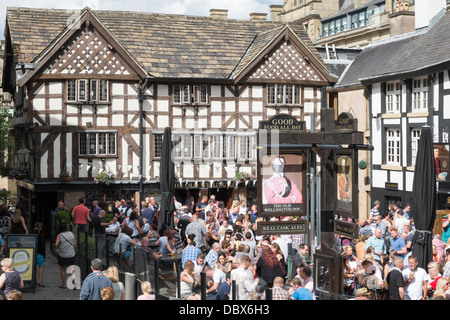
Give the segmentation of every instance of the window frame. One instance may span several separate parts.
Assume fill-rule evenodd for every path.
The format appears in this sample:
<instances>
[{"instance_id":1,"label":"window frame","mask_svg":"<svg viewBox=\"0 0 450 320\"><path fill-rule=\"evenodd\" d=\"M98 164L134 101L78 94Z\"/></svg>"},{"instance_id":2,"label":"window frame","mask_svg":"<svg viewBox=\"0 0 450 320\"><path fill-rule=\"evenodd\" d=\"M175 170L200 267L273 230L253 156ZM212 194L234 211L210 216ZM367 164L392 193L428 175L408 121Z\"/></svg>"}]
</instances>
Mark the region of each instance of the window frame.
<instances>
[{"instance_id":1,"label":"window frame","mask_svg":"<svg viewBox=\"0 0 450 320\"><path fill-rule=\"evenodd\" d=\"M397 114L401 112L401 102L402 86L400 82L389 82L387 83L386 84L386 113L393 114Z\"/></svg>"},{"instance_id":2,"label":"window frame","mask_svg":"<svg viewBox=\"0 0 450 320\"><path fill-rule=\"evenodd\" d=\"M78 144L79 142L78 155L81 157L112 157L117 156L117 131L103 130L96 131L92 130L87 131L83 130L78 132ZM100 135L104 135L105 140L103 144L105 152L100 151L101 140ZM95 144L93 148L91 148L93 142ZM86 137L83 142L82 137ZM85 150L85 153L82 153L82 150Z\"/></svg>"},{"instance_id":3,"label":"window frame","mask_svg":"<svg viewBox=\"0 0 450 320\"><path fill-rule=\"evenodd\" d=\"M412 80L412 88L411 92L412 96L412 104L411 108L412 112L428 112L428 100L429 94L428 81L428 77L422 77L418 78Z\"/></svg>"},{"instance_id":4,"label":"window frame","mask_svg":"<svg viewBox=\"0 0 450 320\"><path fill-rule=\"evenodd\" d=\"M417 153L420 137L421 133L421 129L419 128L411 128L411 166L415 167Z\"/></svg>"},{"instance_id":5,"label":"window frame","mask_svg":"<svg viewBox=\"0 0 450 320\"><path fill-rule=\"evenodd\" d=\"M210 97L209 86L206 84L198 84L194 85L184 84L174 84L172 87L172 103L175 105L197 105L208 106L210 102Z\"/></svg>"},{"instance_id":6,"label":"window frame","mask_svg":"<svg viewBox=\"0 0 450 320\"><path fill-rule=\"evenodd\" d=\"M85 78L81 79L67 79L66 82L65 99L66 103L96 104L106 104L110 103L110 80L98 78ZM84 87L84 92L81 91Z\"/></svg>"},{"instance_id":7,"label":"window frame","mask_svg":"<svg viewBox=\"0 0 450 320\"><path fill-rule=\"evenodd\" d=\"M398 128L386 128L386 164L390 165L401 166L401 130Z\"/></svg>"},{"instance_id":8,"label":"window frame","mask_svg":"<svg viewBox=\"0 0 450 320\"><path fill-rule=\"evenodd\" d=\"M297 84L293 84L269 83L266 87L266 106L302 106L301 92L302 86ZM291 88L289 93L287 93L289 87ZM286 102L288 98L290 102L291 100L291 103ZM289 99L288 95L292 96Z\"/></svg>"}]
</instances>

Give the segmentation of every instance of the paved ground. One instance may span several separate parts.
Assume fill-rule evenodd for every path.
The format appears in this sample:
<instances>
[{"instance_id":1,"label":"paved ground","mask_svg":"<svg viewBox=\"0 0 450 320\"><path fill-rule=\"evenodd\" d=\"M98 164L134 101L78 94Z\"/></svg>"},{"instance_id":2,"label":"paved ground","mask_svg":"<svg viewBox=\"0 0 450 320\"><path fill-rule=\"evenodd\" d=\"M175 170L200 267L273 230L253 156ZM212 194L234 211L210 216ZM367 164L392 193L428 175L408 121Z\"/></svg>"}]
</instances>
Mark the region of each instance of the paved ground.
<instances>
[{"instance_id":1,"label":"paved ground","mask_svg":"<svg viewBox=\"0 0 450 320\"><path fill-rule=\"evenodd\" d=\"M80 290L72 289L61 289L60 287L61 283L60 268L57 262L57 258L50 250L50 245L48 241L46 247L47 248L43 281L45 287L36 286L33 294L33 289L29 284L25 283L25 287L22 291L23 293L22 300L79 300L80 294ZM161 297L164 299L172 299L175 295L175 279L172 274L164 274L164 275L168 281L160 280L160 293L168 297ZM150 281L154 289L154 283L153 278ZM110 259L111 263L115 261L114 259Z\"/></svg>"},{"instance_id":2,"label":"paved ground","mask_svg":"<svg viewBox=\"0 0 450 320\"><path fill-rule=\"evenodd\" d=\"M60 266L57 263L57 257L50 252L49 244L47 244L47 249L43 279L44 287L36 286L34 293L32 288L27 284L25 284L25 288L22 290L23 294L23 300L79 300L80 290L62 289L58 287L61 285Z\"/></svg>"}]
</instances>

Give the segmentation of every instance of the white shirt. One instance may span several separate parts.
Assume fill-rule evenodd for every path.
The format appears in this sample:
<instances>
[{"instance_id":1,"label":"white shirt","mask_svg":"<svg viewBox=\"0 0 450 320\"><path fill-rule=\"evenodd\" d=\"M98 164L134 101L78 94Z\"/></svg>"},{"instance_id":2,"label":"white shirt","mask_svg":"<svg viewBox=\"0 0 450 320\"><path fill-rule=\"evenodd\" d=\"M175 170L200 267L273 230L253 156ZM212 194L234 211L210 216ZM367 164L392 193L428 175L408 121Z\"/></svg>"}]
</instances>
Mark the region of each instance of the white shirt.
<instances>
[{"instance_id":1,"label":"white shirt","mask_svg":"<svg viewBox=\"0 0 450 320\"><path fill-rule=\"evenodd\" d=\"M416 271L414 273L414 277L411 283L406 287L405 288L405 300L418 300L422 299L423 295L423 282L426 281L427 277L427 272L423 269L418 267ZM407 268L405 268L402 272L404 280L408 279L411 272L411 269Z\"/></svg>"},{"instance_id":2,"label":"white shirt","mask_svg":"<svg viewBox=\"0 0 450 320\"><path fill-rule=\"evenodd\" d=\"M251 277L251 273L248 272L241 267L231 270L231 280L236 282L237 296L237 300L250 300L250 292L254 291L257 287L258 283Z\"/></svg>"}]
</instances>

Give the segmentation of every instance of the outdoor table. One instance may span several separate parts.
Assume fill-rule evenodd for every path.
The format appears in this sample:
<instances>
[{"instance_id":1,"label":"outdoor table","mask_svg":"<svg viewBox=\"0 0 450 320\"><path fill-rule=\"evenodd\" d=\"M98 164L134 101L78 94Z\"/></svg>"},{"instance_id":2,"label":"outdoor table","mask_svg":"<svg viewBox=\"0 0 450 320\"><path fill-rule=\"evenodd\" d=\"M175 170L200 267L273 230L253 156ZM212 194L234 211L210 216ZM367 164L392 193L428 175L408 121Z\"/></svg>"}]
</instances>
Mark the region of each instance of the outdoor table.
<instances>
[{"instance_id":1,"label":"outdoor table","mask_svg":"<svg viewBox=\"0 0 450 320\"><path fill-rule=\"evenodd\" d=\"M160 258L156 258L152 257L155 261L154 265L155 283L155 287L154 289L155 293L159 293L160 285L159 270L161 261L164 261L169 263L174 262L175 262L176 266L177 280L177 287L179 291L180 266L180 264L182 257L182 253L176 253L172 256L171 254L163 254Z\"/></svg>"}]
</instances>

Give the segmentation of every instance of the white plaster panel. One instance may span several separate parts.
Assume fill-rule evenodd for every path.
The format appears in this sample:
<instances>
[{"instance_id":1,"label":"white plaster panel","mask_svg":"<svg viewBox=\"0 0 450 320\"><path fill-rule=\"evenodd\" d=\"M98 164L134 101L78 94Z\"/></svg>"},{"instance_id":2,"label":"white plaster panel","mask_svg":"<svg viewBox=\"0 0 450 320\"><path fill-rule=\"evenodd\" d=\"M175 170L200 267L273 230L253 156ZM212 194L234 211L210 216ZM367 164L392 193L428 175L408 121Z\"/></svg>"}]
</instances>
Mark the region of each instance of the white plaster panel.
<instances>
[{"instance_id":1,"label":"white plaster panel","mask_svg":"<svg viewBox=\"0 0 450 320\"><path fill-rule=\"evenodd\" d=\"M263 105L262 101L253 101L252 104L252 111L255 112L262 112L263 110Z\"/></svg>"},{"instance_id":2,"label":"white plaster panel","mask_svg":"<svg viewBox=\"0 0 450 320\"><path fill-rule=\"evenodd\" d=\"M314 98L314 88L308 87L304 87L304 98L306 99L310 99Z\"/></svg>"},{"instance_id":3,"label":"white plaster panel","mask_svg":"<svg viewBox=\"0 0 450 320\"><path fill-rule=\"evenodd\" d=\"M379 113L381 113L381 87L379 83L372 85L372 114L375 115Z\"/></svg>"},{"instance_id":4,"label":"white plaster panel","mask_svg":"<svg viewBox=\"0 0 450 320\"><path fill-rule=\"evenodd\" d=\"M414 172L407 171L405 174L405 188L404 186L405 191L412 192L413 190L413 186Z\"/></svg>"},{"instance_id":5,"label":"white plaster panel","mask_svg":"<svg viewBox=\"0 0 450 320\"><path fill-rule=\"evenodd\" d=\"M233 101L226 101L225 104L225 112L235 112L235 102Z\"/></svg>"},{"instance_id":6,"label":"white plaster panel","mask_svg":"<svg viewBox=\"0 0 450 320\"><path fill-rule=\"evenodd\" d=\"M124 110L124 99L113 99L111 104L113 112L114 111L120 111Z\"/></svg>"},{"instance_id":7,"label":"white plaster panel","mask_svg":"<svg viewBox=\"0 0 450 320\"><path fill-rule=\"evenodd\" d=\"M313 113L314 111L314 104L315 106L314 102L305 102L304 105L304 112L307 113Z\"/></svg>"},{"instance_id":8,"label":"white plaster panel","mask_svg":"<svg viewBox=\"0 0 450 320\"><path fill-rule=\"evenodd\" d=\"M169 101L166 99L160 99L159 101L158 99L157 107L158 111L163 112L168 112L169 110Z\"/></svg>"},{"instance_id":9,"label":"white plaster panel","mask_svg":"<svg viewBox=\"0 0 450 320\"><path fill-rule=\"evenodd\" d=\"M199 107L198 108L198 115L201 116L207 116L208 114L208 108L206 107L201 106Z\"/></svg>"},{"instance_id":10,"label":"white plaster panel","mask_svg":"<svg viewBox=\"0 0 450 320\"><path fill-rule=\"evenodd\" d=\"M433 142L439 143L440 135L439 129L440 131L439 124L439 116L434 116L433 119Z\"/></svg>"},{"instance_id":11,"label":"white plaster panel","mask_svg":"<svg viewBox=\"0 0 450 320\"><path fill-rule=\"evenodd\" d=\"M373 170L372 181L372 186L376 188L385 188L385 184L387 181L387 171L385 170Z\"/></svg>"},{"instance_id":12,"label":"white plaster panel","mask_svg":"<svg viewBox=\"0 0 450 320\"><path fill-rule=\"evenodd\" d=\"M143 103L143 111L152 111L153 109L153 100L144 100Z\"/></svg>"},{"instance_id":13,"label":"white plaster panel","mask_svg":"<svg viewBox=\"0 0 450 320\"><path fill-rule=\"evenodd\" d=\"M33 101L33 109L37 111L41 111L45 110L45 99L41 98L35 98Z\"/></svg>"},{"instance_id":14,"label":"white plaster panel","mask_svg":"<svg viewBox=\"0 0 450 320\"><path fill-rule=\"evenodd\" d=\"M108 126L108 117L99 117L98 115L97 120L97 126L104 126L104 127Z\"/></svg>"},{"instance_id":15,"label":"white plaster panel","mask_svg":"<svg viewBox=\"0 0 450 320\"><path fill-rule=\"evenodd\" d=\"M122 114L113 114L112 117L112 125L115 126L123 126L124 124L124 115Z\"/></svg>"},{"instance_id":16,"label":"white plaster panel","mask_svg":"<svg viewBox=\"0 0 450 320\"><path fill-rule=\"evenodd\" d=\"M72 138L73 140L73 134L71 133L67 133L66 136L66 158L68 163L66 165L66 169L71 176L73 168L72 157L73 156L72 151L72 147L73 143Z\"/></svg>"},{"instance_id":17,"label":"white plaster panel","mask_svg":"<svg viewBox=\"0 0 450 320\"><path fill-rule=\"evenodd\" d=\"M55 126L61 126L62 124L62 115L60 114L54 114L50 115L50 125Z\"/></svg>"},{"instance_id":18,"label":"white plaster panel","mask_svg":"<svg viewBox=\"0 0 450 320\"><path fill-rule=\"evenodd\" d=\"M381 118L376 118L372 120L372 144L374 147L374 149L372 153L373 159L373 163L376 164L382 164L382 151L381 130Z\"/></svg>"},{"instance_id":19,"label":"white plaster panel","mask_svg":"<svg viewBox=\"0 0 450 320\"><path fill-rule=\"evenodd\" d=\"M193 178L194 176L194 165L191 163L188 164L184 163L183 166L183 178Z\"/></svg>"},{"instance_id":20,"label":"white plaster panel","mask_svg":"<svg viewBox=\"0 0 450 320\"><path fill-rule=\"evenodd\" d=\"M49 110L62 110L62 100L59 98L51 98L53 99L49 99Z\"/></svg>"},{"instance_id":21,"label":"white plaster panel","mask_svg":"<svg viewBox=\"0 0 450 320\"><path fill-rule=\"evenodd\" d=\"M221 112L222 110L222 102L220 101L212 100L211 103L211 112Z\"/></svg>"},{"instance_id":22,"label":"white plaster panel","mask_svg":"<svg viewBox=\"0 0 450 320\"><path fill-rule=\"evenodd\" d=\"M425 123L427 122L427 118L425 117L416 117L418 118L412 117L414 118L408 118L408 122L412 124L413 123Z\"/></svg>"},{"instance_id":23,"label":"white plaster panel","mask_svg":"<svg viewBox=\"0 0 450 320\"><path fill-rule=\"evenodd\" d=\"M84 178L88 177L88 172L87 174L88 169L87 167L88 163L88 160L86 159L80 158L78 159L79 165L79 177Z\"/></svg>"},{"instance_id":24,"label":"white plaster panel","mask_svg":"<svg viewBox=\"0 0 450 320\"><path fill-rule=\"evenodd\" d=\"M208 128L207 121L207 119L201 118L202 119L198 119L198 123L197 127L199 128L206 129Z\"/></svg>"},{"instance_id":25,"label":"white plaster panel","mask_svg":"<svg viewBox=\"0 0 450 320\"><path fill-rule=\"evenodd\" d=\"M253 116L253 122L252 127L254 128L258 128L259 126L259 122L262 121L262 116Z\"/></svg>"},{"instance_id":26,"label":"white plaster panel","mask_svg":"<svg viewBox=\"0 0 450 320\"><path fill-rule=\"evenodd\" d=\"M176 129L182 128L182 119L180 118L174 118L173 121L173 127Z\"/></svg>"},{"instance_id":27,"label":"white plaster panel","mask_svg":"<svg viewBox=\"0 0 450 320\"><path fill-rule=\"evenodd\" d=\"M78 118L76 117L67 117L66 120L68 126L77 126L78 124Z\"/></svg>"},{"instance_id":28,"label":"white plaster panel","mask_svg":"<svg viewBox=\"0 0 450 320\"><path fill-rule=\"evenodd\" d=\"M165 115L159 115L158 118L158 127L160 128L164 128L169 126L169 116Z\"/></svg>"},{"instance_id":29,"label":"white plaster panel","mask_svg":"<svg viewBox=\"0 0 450 320\"><path fill-rule=\"evenodd\" d=\"M382 120L385 125L400 125L401 121L399 118L392 119L386 118Z\"/></svg>"},{"instance_id":30,"label":"white plaster panel","mask_svg":"<svg viewBox=\"0 0 450 320\"><path fill-rule=\"evenodd\" d=\"M210 176L210 167L209 163L207 164L200 164L199 167L199 177L202 178L209 178Z\"/></svg>"},{"instance_id":31,"label":"white plaster panel","mask_svg":"<svg viewBox=\"0 0 450 320\"><path fill-rule=\"evenodd\" d=\"M221 97L221 86L211 86L211 97Z\"/></svg>"},{"instance_id":32,"label":"white plaster panel","mask_svg":"<svg viewBox=\"0 0 450 320\"><path fill-rule=\"evenodd\" d=\"M112 85L112 95L124 95L124 84L122 83L113 82Z\"/></svg>"},{"instance_id":33,"label":"white plaster panel","mask_svg":"<svg viewBox=\"0 0 450 320\"><path fill-rule=\"evenodd\" d=\"M137 99L129 99L128 102L128 110L130 111L134 111L138 112L139 110L139 100Z\"/></svg>"},{"instance_id":34,"label":"white plaster panel","mask_svg":"<svg viewBox=\"0 0 450 320\"><path fill-rule=\"evenodd\" d=\"M403 190L403 172L401 171L390 171L390 181L388 182L393 182L398 183L398 190Z\"/></svg>"},{"instance_id":35,"label":"white plaster panel","mask_svg":"<svg viewBox=\"0 0 450 320\"><path fill-rule=\"evenodd\" d=\"M48 159L48 151L41 156L40 161L41 161L40 170L41 178L48 178L48 167L47 163Z\"/></svg>"},{"instance_id":36,"label":"white plaster panel","mask_svg":"<svg viewBox=\"0 0 450 320\"><path fill-rule=\"evenodd\" d=\"M211 116L211 127L214 128L221 128L222 124L221 121L222 117L220 116Z\"/></svg>"},{"instance_id":37,"label":"white plaster panel","mask_svg":"<svg viewBox=\"0 0 450 320\"><path fill-rule=\"evenodd\" d=\"M53 159L54 173L54 177L59 177L59 175L61 171L60 161L61 157L61 135L59 135L55 140L53 145L54 151ZM63 151L65 151L64 148Z\"/></svg>"},{"instance_id":38,"label":"white plaster panel","mask_svg":"<svg viewBox=\"0 0 450 320\"><path fill-rule=\"evenodd\" d=\"M443 118L446 119L450 119L450 95L445 95L443 98Z\"/></svg>"},{"instance_id":39,"label":"white plaster panel","mask_svg":"<svg viewBox=\"0 0 450 320\"><path fill-rule=\"evenodd\" d=\"M85 116L83 117L82 118L82 126L86 126L88 122L94 123L93 122L93 117Z\"/></svg>"},{"instance_id":40,"label":"white plaster panel","mask_svg":"<svg viewBox=\"0 0 450 320\"><path fill-rule=\"evenodd\" d=\"M259 86L253 86L252 89L252 97L255 98L262 98L263 96L263 87Z\"/></svg>"},{"instance_id":41,"label":"white plaster panel","mask_svg":"<svg viewBox=\"0 0 450 320\"><path fill-rule=\"evenodd\" d=\"M77 106L73 105L67 105L67 113L70 114L76 114L78 113L78 109Z\"/></svg>"},{"instance_id":42,"label":"white plaster panel","mask_svg":"<svg viewBox=\"0 0 450 320\"><path fill-rule=\"evenodd\" d=\"M49 85L49 93L52 94L62 94L63 83L61 82L50 82Z\"/></svg>"},{"instance_id":43,"label":"white plaster panel","mask_svg":"<svg viewBox=\"0 0 450 320\"><path fill-rule=\"evenodd\" d=\"M164 96L168 96L168 85L158 85L158 95L159 97Z\"/></svg>"},{"instance_id":44,"label":"white plaster panel","mask_svg":"<svg viewBox=\"0 0 450 320\"><path fill-rule=\"evenodd\" d=\"M226 86L225 89L225 97L234 97L234 95Z\"/></svg>"},{"instance_id":45,"label":"white plaster panel","mask_svg":"<svg viewBox=\"0 0 450 320\"><path fill-rule=\"evenodd\" d=\"M239 104L239 112L248 112L249 110L249 102L247 101L240 101Z\"/></svg>"},{"instance_id":46,"label":"white plaster panel","mask_svg":"<svg viewBox=\"0 0 450 320\"><path fill-rule=\"evenodd\" d=\"M249 97L249 89L247 86L243 91L240 96L241 98L245 98Z\"/></svg>"},{"instance_id":47,"label":"white plaster panel","mask_svg":"<svg viewBox=\"0 0 450 320\"><path fill-rule=\"evenodd\" d=\"M183 108L174 106L173 108L172 106L172 114L175 116L181 116L182 114L182 109Z\"/></svg>"}]
</instances>

